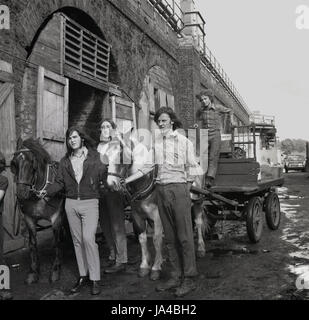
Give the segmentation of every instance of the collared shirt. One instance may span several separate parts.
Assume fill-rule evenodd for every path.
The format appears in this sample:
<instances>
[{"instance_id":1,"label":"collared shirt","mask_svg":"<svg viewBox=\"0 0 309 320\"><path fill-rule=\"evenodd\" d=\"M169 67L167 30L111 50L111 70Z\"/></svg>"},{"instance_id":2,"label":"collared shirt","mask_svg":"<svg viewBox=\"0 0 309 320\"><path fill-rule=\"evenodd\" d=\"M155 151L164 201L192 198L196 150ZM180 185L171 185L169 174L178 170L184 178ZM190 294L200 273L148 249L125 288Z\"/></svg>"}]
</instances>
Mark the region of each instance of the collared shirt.
<instances>
[{"instance_id":1,"label":"collared shirt","mask_svg":"<svg viewBox=\"0 0 309 320\"><path fill-rule=\"evenodd\" d=\"M186 183L189 181L193 181L195 176L203 174L202 170L196 161L193 143L184 136L176 131L171 131L164 136L160 133L155 140L154 147L150 150L147 161L143 168L139 169L143 174L148 173L156 164L158 166L157 184Z\"/></svg>"},{"instance_id":2,"label":"collared shirt","mask_svg":"<svg viewBox=\"0 0 309 320\"><path fill-rule=\"evenodd\" d=\"M74 155L74 152L70 157L75 176L75 178L79 185L83 175L83 165L85 160L86 160L88 153L88 151L86 147L83 147L82 150L81 154L78 156Z\"/></svg>"},{"instance_id":3,"label":"collared shirt","mask_svg":"<svg viewBox=\"0 0 309 320\"><path fill-rule=\"evenodd\" d=\"M219 104L216 104L212 103L209 107L205 108L205 107L200 108L197 112L197 120L201 121L202 123L202 128L200 129L207 129L210 131L220 131L221 127L221 117L220 113L228 113L232 110Z\"/></svg>"}]
</instances>

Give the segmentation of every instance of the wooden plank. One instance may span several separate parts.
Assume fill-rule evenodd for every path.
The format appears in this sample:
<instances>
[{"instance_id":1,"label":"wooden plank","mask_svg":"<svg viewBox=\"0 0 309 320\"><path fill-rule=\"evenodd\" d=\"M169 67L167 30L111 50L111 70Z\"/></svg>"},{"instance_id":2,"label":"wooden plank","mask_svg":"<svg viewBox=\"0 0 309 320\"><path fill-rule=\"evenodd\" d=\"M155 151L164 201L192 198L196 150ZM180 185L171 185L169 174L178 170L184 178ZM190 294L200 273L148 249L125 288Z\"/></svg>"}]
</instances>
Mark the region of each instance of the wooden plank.
<instances>
[{"instance_id":1,"label":"wooden plank","mask_svg":"<svg viewBox=\"0 0 309 320\"><path fill-rule=\"evenodd\" d=\"M45 70L45 77L49 78L57 82L63 84L61 85L66 85L66 79L60 75L57 74L46 69Z\"/></svg>"},{"instance_id":2,"label":"wooden plank","mask_svg":"<svg viewBox=\"0 0 309 320\"><path fill-rule=\"evenodd\" d=\"M257 176L251 175L223 175L217 174L214 185L223 186L253 186L257 185Z\"/></svg>"},{"instance_id":3,"label":"wooden plank","mask_svg":"<svg viewBox=\"0 0 309 320\"><path fill-rule=\"evenodd\" d=\"M13 72L12 65L10 63L3 60L0 60L0 71L2 71L12 74Z\"/></svg>"},{"instance_id":4,"label":"wooden plank","mask_svg":"<svg viewBox=\"0 0 309 320\"><path fill-rule=\"evenodd\" d=\"M137 128L137 122L136 111L136 107L135 103L132 103L132 109L133 121L133 125L136 130Z\"/></svg>"},{"instance_id":5,"label":"wooden plank","mask_svg":"<svg viewBox=\"0 0 309 320\"><path fill-rule=\"evenodd\" d=\"M43 67L39 67L38 84L38 94L37 101L38 99L37 113L38 111L37 120L37 136L42 139L46 149L51 155L54 160L59 161L65 152L65 147L64 143L65 139L65 131L68 125L68 79L45 69Z\"/></svg>"},{"instance_id":6,"label":"wooden plank","mask_svg":"<svg viewBox=\"0 0 309 320\"><path fill-rule=\"evenodd\" d=\"M76 64L75 64L77 69L79 69L80 63L80 59L77 57L72 55L66 51L65 56L65 63L68 63L73 64L73 62L68 61L68 58L76 62Z\"/></svg>"},{"instance_id":7,"label":"wooden plank","mask_svg":"<svg viewBox=\"0 0 309 320\"><path fill-rule=\"evenodd\" d=\"M117 118L121 118L126 120L130 120L133 121L132 105L131 107L129 107L125 106L117 104L116 103L117 114Z\"/></svg>"},{"instance_id":8,"label":"wooden plank","mask_svg":"<svg viewBox=\"0 0 309 320\"><path fill-rule=\"evenodd\" d=\"M74 42L68 38L66 38L65 41L66 46L70 47L69 48L73 47L77 48L74 50L79 51L80 51L81 47L80 49L80 42L76 43L78 42Z\"/></svg>"},{"instance_id":9,"label":"wooden plank","mask_svg":"<svg viewBox=\"0 0 309 320\"><path fill-rule=\"evenodd\" d=\"M54 81L50 79L45 77L44 90L45 90L57 95L62 96L64 95L64 88L63 84L59 84L59 83Z\"/></svg>"},{"instance_id":10,"label":"wooden plank","mask_svg":"<svg viewBox=\"0 0 309 320\"><path fill-rule=\"evenodd\" d=\"M7 82L13 82L13 74L5 71L1 71L0 69L0 81Z\"/></svg>"},{"instance_id":11,"label":"wooden plank","mask_svg":"<svg viewBox=\"0 0 309 320\"><path fill-rule=\"evenodd\" d=\"M8 165L16 148L16 137L15 114L14 84L6 82L0 85L0 126L1 130L0 141L0 149L4 154ZM24 246L23 237L19 234L15 235L15 223L14 206L15 202L16 186L14 182L14 178L12 174L9 170L5 170L3 174L8 178L9 185L5 195L3 218L3 224L5 229L4 238L4 251L6 252L11 248L18 249ZM10 73L12 72L12 66L6 62L0 60L0 70Z\"/></svg>"},{"instance_id":12,"label":"wooden plank","mask_svg":"<svg viewBox=\"0 0 309 320\"><path fill-rule=\"evenodd\" d=\"M117 118L116 111L116 97L114 96L111 97L112 114L112 119L114 122L115 124L116 122L116 116Z\"/></svg>"},{"instance_id":13,"label":"wooden plank","mask_svg":"<svg viewBox=\"0 0 309 320\"><path fill-rule=\"evenodd\" d=\"M43 67L39 66L38 72L38 76L37 95L37 125L36 123L37 131L37 136L38 138L42 138L43 132L43 124L44 118L43 120L44 96L44 84L45 70Z\"/></svg>"},{"instance_id":14,"label":"wooden plank","mask_svg":"<svg viewBox=\"0 0 309 320\"><path fill-rule=\"evenodd\" d=\"M65 141L65 137L63 135L61 136L56 135L54 132L52 132L44 130L43 133L43 137L44 135L43 139L46 140L54 141L59 142L60 142L64 143Z\"/></svg>"},{"instance_id":15,"label":"wooden plank","mask_svg":"<svg viewBox=\"0 0 309 320\"><path fill-rule=\"evenodd\" d=\"M121 95L121 92L117 89L116 89L109 85L107 81L99 81L99 79L96 79L88 77L84 74L78 73L76 69L66 64L64 67L64 75L70 78L72 78L83 83L101 90L106 92L110 92L115 94L117 95Z\"/></svg>"},{"instance_id":16,"label":"wooden plank","mask_svg":"<svg viewBox=\"0 0 309 320\"><path fill-rule=\"evenodd\" d=\"M127 100L120 97L116 97L116 103L118 104L132 108L133 107L133 103L132 102Z\"/></svg>"},{"instance_id":17,"label":"wooden plank","mask_svg":"<svg viewBox=\"0 0 309 320\"><path fill-rule=\"evenodd\" d=\"M0 86L0 108L3 105L8 98L14 88L14 84L9 83L5 83L1 85Z\"/></svg>"},{"instance_id":18,"label":"wooden plank","mask_svg":"<svg viewBox=\"0 0 309 320\"><path fill-rule=\"evenodd\" d=\"M243 161L239 161L241 162L224 163L220 163L220 161L218 167L218 172L222 175L257 175L260 169L259 163L255 162L251 163L247 163Z\"/></svg>"}]
</instances>

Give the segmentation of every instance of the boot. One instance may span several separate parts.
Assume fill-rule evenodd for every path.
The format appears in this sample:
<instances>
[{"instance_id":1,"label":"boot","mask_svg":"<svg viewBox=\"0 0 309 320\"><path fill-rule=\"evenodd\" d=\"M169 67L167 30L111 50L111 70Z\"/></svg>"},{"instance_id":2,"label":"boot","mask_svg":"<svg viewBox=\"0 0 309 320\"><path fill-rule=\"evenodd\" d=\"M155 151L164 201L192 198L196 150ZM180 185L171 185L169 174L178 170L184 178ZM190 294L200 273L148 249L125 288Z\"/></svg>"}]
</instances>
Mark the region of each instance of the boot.
<instances>
[{"instance_id":1,"label":"boot","mask_svg":"<svg viewBox=\"0 0 309 320\"><path fill-rule=\"evenodd\" d=\"M193 279L189 278L185 278L183 282L180 287L177 288L175 294L176 297L183 297L189 293L195 290L197 286L195 281Z\"/></svg>"},{"instance_id":2,"label":"boot","mask_svg":"<svg viewBox=\"0 0 309 320\"><path fill-rule=\"evenodd\" d=\"M180 286L181 282L179 278L170 278L169 280L165 282L160 284L156 287L156 291L163 292L168 290L178 288L176 287Z\"/></svg>"},{"instance_id":3,"label":"boot","mask_svg":"<svg viewBox=\"0 0 309 320\"><path fill-rule=\"evenodd\" d=\"M126 263L117 263L112 266L112 267L105 269L104 273L106 274L110 274L123 272L126 271Z\"/></svg>"},{"instance_id":4,"label":"boot","mask_svg":"<svg viewBox=\"0 0 309 320\"><path fill-rule=\"evenodd\" d=\"M79 278L77 282L74 286L70 291L73 295L74 294L80 292L82 288L83 287L87 284L89 283L89 279L88 276L83 276Z\"/></svg>"},{"instance_id":5,"label":"boot","mask_svg":"<svg viewBox=\"0 0 309 320\"><path fill-rule=\"evenodd\" d=\"M98 281L91 281L91 295L99 295L101 293L101 289L100 282Z\"/></svg>"}]
</instances>

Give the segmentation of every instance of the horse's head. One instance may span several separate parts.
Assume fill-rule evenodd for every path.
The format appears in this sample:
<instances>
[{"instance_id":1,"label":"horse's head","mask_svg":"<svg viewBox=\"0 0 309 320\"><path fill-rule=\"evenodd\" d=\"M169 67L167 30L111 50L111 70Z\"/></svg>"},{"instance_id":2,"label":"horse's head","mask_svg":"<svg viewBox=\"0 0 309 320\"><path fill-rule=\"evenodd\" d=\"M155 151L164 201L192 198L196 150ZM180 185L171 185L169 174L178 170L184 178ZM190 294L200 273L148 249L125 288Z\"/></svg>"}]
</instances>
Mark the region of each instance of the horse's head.
<instances>
[{"instance_id":1,"label":"horse's head","mask_svg":"<svg viewBox=\"0 0 309 320\"><path fill-rule=\"evenodd\" d=\"M36 182L36 171L38 167L37 161L32 152L28 148L24 148L15 152L14 156L11 162L11 171L15 176L17 187L17 195L18 199L23 200L29 199L31 190Z\"/></svg>"},{"instance_id":2,"label":"horse's head","mask_svg":"<svg viewBox=\"0 0 309 320\"><path fill-rule=\"evenodd\" d=\"M42 177L44 178L44 167L46 163L50 162L50 157L37 140L29 139L18 145L18 150L14 154L14 156L11 162L11 170L14 175L17 186L17 195L18 199L22 200L26 200L31 197L31 193L37 185L41 183Z\"/></svg>"}]
</instances>

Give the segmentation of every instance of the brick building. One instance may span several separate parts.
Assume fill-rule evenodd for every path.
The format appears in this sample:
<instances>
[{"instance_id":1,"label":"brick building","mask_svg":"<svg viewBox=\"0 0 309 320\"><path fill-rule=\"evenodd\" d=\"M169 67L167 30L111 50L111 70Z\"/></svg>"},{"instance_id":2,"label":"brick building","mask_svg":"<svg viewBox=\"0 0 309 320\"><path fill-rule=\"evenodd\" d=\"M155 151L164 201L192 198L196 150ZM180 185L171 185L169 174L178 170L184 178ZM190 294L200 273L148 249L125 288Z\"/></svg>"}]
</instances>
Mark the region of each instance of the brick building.
<instances>
[{"instance_id":1,"label":"brick building","mask_svg":"<svg viewBox=\"0 0 309 320\"><path fill-rule=\"evenodd\" d=\"M124 128L135 125L140 128L150 129L153 125L153 114L161 105L174 107L187 129L195 123L195 111L200 106L196 96L202 88L213 88L218 101L233 108L235 115L234 123L249 123L248 111L228 80L223 75L196 40L205 35L203 20L195 10L194 0L183 0L179 2L171 0L34 0L2 0L0 4L9 7L10 17L10 28L0 29L0 148L9 158L15 150L17 137L36 137L42 139L47 149L57 161L62 156L64 149L64 133L67 127L73 124L85 125L96 138L99 121L105 117L113 117ZM6 200L6 212L10 212L5 221L7 232L11 238L9 248L17 246L19 235L14 234L13 208L14 198L14 183L10 176L10 188Z\"/></svg>"}]
</instances>

